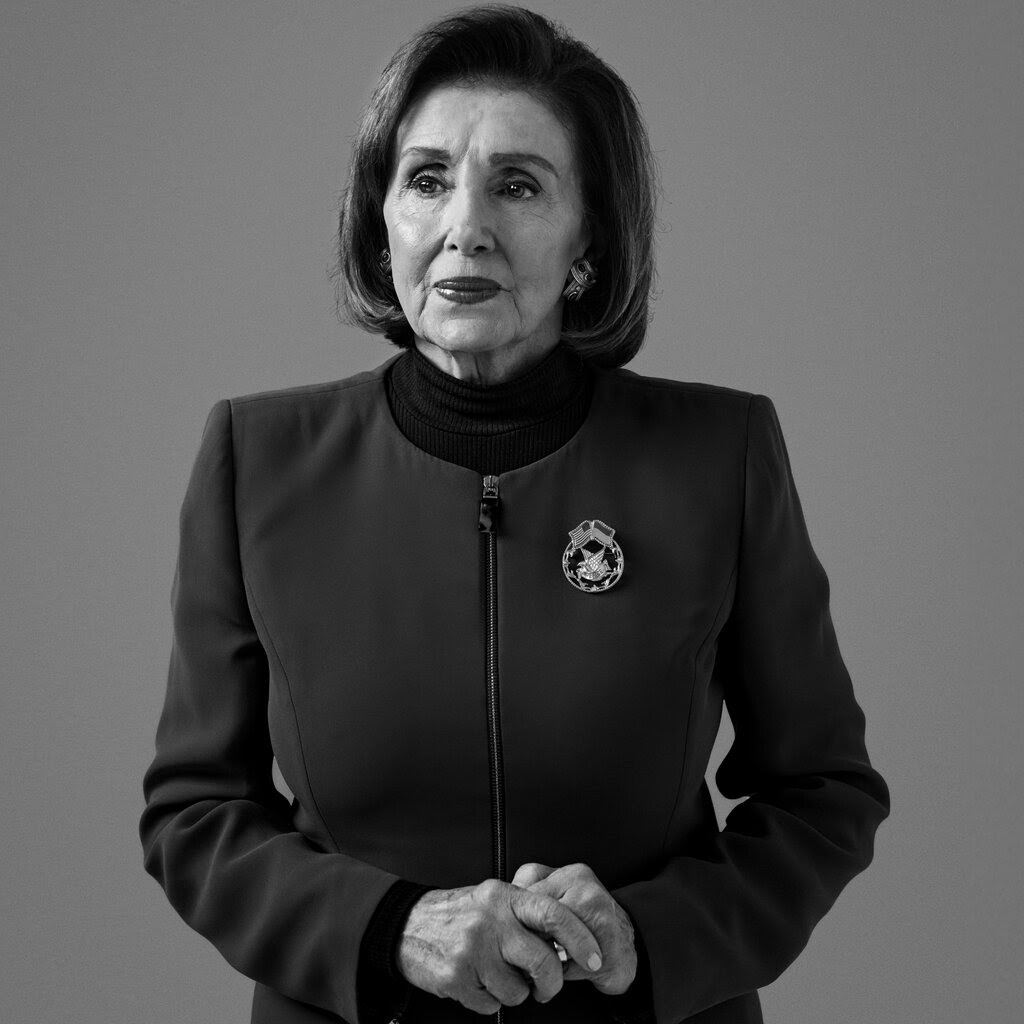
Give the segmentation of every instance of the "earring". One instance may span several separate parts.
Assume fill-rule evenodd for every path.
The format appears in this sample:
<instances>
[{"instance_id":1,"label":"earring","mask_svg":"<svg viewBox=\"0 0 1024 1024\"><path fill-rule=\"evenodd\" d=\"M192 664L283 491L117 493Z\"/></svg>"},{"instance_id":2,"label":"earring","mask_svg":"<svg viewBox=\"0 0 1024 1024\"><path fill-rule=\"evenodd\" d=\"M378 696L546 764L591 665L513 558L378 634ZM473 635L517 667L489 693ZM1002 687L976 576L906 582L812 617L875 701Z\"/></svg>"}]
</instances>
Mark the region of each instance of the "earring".
<instances>
[{"instance_id":1,"label":"earring","mask_svg":"<svg viewBox=\"0 0 1024 1024\"><path fill-rule=\"evenodd\" d=\"M570 279L563 292L564 297L569 301L578 301L586 291L595 285L597 281L596 270L586 258L580 258L572 263L570 270Z\"/></svg>"},{"instance_id":2,"label":"earring","mask_svg":"<svg viewBox=\"0 0 1024 1024\"><path fill-rule=\"evenodd\" d=\"M378 256L378 263L382 271L388 276L390 276L392 267L391 268L392 260L390 251L388 248L384 248Z\"/></svg>"}]
</instances>

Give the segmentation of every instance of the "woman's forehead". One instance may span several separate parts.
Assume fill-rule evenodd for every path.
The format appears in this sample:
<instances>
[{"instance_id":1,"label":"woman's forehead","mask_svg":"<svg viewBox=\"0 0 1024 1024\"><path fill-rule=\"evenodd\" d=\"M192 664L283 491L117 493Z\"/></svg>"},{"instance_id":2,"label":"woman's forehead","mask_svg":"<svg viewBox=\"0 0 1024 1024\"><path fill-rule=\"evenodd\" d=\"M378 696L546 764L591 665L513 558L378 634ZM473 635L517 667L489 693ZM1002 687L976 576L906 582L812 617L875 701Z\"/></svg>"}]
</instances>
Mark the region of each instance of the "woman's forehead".
<instances>
[{"instance_id":1,"label":"woman's forehead","mask_svg":"<svg viewBox=\"0 0 1024 1024\"><path fill-rule=\"evenodd\" d=\"M574 155L570 136L560 121L544 102L527 91L490 85L448 84L434 87L415 99L403 115L396 131L394 157L397 163L408 151L427 150L445 153L457 161L470 145L489 155L496 152L535 153L554 166L560 176L572 170Z\"/></svg>"}]
</instances>

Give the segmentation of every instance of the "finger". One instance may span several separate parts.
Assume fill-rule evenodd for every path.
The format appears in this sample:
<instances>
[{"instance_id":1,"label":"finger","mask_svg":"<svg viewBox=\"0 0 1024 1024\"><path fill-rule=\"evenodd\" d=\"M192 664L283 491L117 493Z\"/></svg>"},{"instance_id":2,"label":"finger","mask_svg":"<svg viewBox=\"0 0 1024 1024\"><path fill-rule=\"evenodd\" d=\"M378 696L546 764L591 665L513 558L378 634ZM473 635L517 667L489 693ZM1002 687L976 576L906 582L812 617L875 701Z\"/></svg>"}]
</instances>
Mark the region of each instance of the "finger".
<instances>
[{"instance_id":1,"label":"finger","mask_svg":"<svg viewBox=\"0 0 1024 1024\"><path fill-rule=\"evenodd\" d=\"M469 1010L482 1015L493 1015L501 1009L501 1004L492 994L482 987L478 987L461 994L457 1000Z\"/></svg>"},{"instance_id":2,"label":"finger","mask_svg":"<svg viewBox=\"0 0 1024 1024\"><path fill-rule=\"evenodd\" d=\"M555 942L554 946L563 963L563 980L568 981L583 979L590 980L599 990L614 994L622 990L623 983L635 973L635 955L633 951L632 928L622 920L628 920L610 895L597 882L593 885L584 883L578 890L560 897L559 903L573 912L597 939L601 950L602 965L598 972L593 972L580 966L571 959L565 962L568 955L564 950L559 954L560 943ZM552 883L554 875L529 888L531 892L541 892ZM555 896L551 891L544 894Z\"/></svg>"},{"instance_id":3,"label":"finger","mask_svg":"<svg viewBox=\"0 0 1024 1024\"><path fill-rule=\"evenodd\" d=\"M510 883L522 888L527 888L551 874L554 869L546 865L534 862L528 862L519 867Z\"/></svg>"},{"instance_id":4,"label":"finger","mask_svg":"<svg viewBox=\"0 0 1024 1024\"><path fill-rule=\"evenodd\" d=\"M582 968L571 960L563 966L563 982L583 980L594 982L595 978L595 973L586 968Z\"/></svg>"},{"instance_id":5,"label":"finger","mask_svg":"<svg viewBox=\"0 0 1024 1024\"><path fill-rule=\"evenodd\" d=\"M512 911L524 926L541 935L558 941L575 962L592 972L600 969L602 960L600 945L588 927L570 910L555 899L530 889L513 889L511 903Z\"/></svg>"},{"instance_id":6,"label":"finger","mask_svg":"<svg viewBox=\"0 0 1024 1024\"><path fill-rule=\"evenodd\" d=\"M566 884L563 873L566 869L560 869L550 876L531 885L530 891L553 898L572 911L586 926L597 939L603 951L603 956L606 961L609 953L619 945L622 939L620 923L616 911L617 905L606 889L595 879L582 878L579 882Z\"/></svg>"},{"instance_id":7,"label":"finger","mask_svg":"<svg viewBox=\"0 0 1024 1024\"><path fill-rule=\"evenodd\" d=\"M480 977L488 992L504 1006L517 1006L530 997L530 988L523 976L503 960L491 964L487 969L480 971Z\"/></svg>"},{"instance_id":8,"label":"finger","mask_svg":"<svg viewBox=\"0 0 1024 1024\"><path fill-rule=\"evenodd\" d=\"M597 974L583 969L573 962L569 963L564 970L563 977L564 982L583 980L589 981L600 991L610 995L619 994L627 990L635 977L636 967L634 963L613 969L609 968L609 961L607 957L605 967Z\"/></svg>"},{"instance_id":9,"label":"finger","mask_svg":"<svg viewBox=\"0 0 1024 1024\"><path fill-rule=\"evenodd\" d=\"M567 887L564 881L559 880L556 873L533 881L530 885L522 887L557 900L566 894Z\"/></svg>"},{"instance_id":10,"label":"finger","mask_svg":"<svg viewBox=\"0 0 1024 1024\"><path fill-rule=\"evenodd\" d=\"M525 928L518 928L507 936L501 946L502 955L508 964L517 968L532 982L533 996L540 1002L547 1002L561 990L563 982L562 966L550 943Z\"/></svg>"}]
</instances>

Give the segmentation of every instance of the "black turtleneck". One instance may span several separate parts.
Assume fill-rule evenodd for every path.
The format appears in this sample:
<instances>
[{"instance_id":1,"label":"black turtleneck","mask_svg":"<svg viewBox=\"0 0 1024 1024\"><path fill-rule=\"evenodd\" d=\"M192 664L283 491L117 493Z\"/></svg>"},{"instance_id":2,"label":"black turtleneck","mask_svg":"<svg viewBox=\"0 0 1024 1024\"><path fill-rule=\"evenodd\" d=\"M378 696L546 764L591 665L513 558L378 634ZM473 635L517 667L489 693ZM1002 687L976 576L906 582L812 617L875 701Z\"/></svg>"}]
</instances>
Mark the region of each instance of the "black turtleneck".
<instances>
[{"instance_id":1,"label":"black turtleneck","mask_svg":"<svg viewBox=\"0 0 1024 1024\"><path fill-rule=\"evenodd\" d=\"M517 378L491 386L464 382L442 371L416 349L412 349L393 364L386 380L388 402L397 426L407 438L429 454L483 474L498 475L542 458L567 443L586 418L592 391L592 378L581 358L561 344L535 366Z\"/></svg>"},{"instance_id":2,"label":"black turtleneck","mask_svg":"<svg viewBox=\"0 0 1024 1024\"><path fill-rule=\"evenodd\" d=\"M580 357L561 344L535 366L516 379L493 385L474 384L451 377L413 347L393 364L386 378L387 399L397 426L412 443L433 456L483 474L499 475L540 459L566 444L585 420L593 391L593 376ZM385 1021L401 1013L412 991L397 967L396 956L405 921L415 902L432 887L400 879L384 895L369 923L360 948L357 983L361 1019ZM637 1024L653 1020L650 975L644 948L637 932L638 972L629 992L614 999L616 1019Z\"/></svg>"}]
</instances>

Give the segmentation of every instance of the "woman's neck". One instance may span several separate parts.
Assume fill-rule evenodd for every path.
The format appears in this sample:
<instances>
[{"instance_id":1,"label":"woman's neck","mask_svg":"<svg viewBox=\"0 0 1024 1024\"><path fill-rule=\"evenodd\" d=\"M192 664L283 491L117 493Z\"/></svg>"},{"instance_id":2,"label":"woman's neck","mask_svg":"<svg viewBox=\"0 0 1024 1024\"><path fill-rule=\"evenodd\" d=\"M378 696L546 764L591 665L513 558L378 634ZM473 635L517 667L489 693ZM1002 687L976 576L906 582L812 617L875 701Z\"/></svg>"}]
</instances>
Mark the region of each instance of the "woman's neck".
<instances>
[{"instance_id":1,"label":"woman's neck","mask_svg":"<svg viewBox=\"0 0 1024 1024\"><path fill-rule=\"evenodd\" d=\"M482 473L499 474L542 458L567 442L583 422L590 402L591 378L580 358L563 346L558 346L540 362L514 379L488 386L460 380L440 369L416 348L394 363L386 379L387 396L396 424L409 440L433 456Z\"/></svg>"},{"instance_id":2,"label":"woman's neck","mask_svg":"<svg viewBox=\"0 0 1024 1024\"><path fill-rule=\"evenodd\" d=\"M463 351L456 347L441 346L418 336L415 340L415 348L437 368L455 379L468 383L480 385L493 385L503 383L522 376L546 359L557 346L559 339L534 338L526 339L519 343L503 345L493 349L478 351Z\"/></svg>"}]
</instances>

